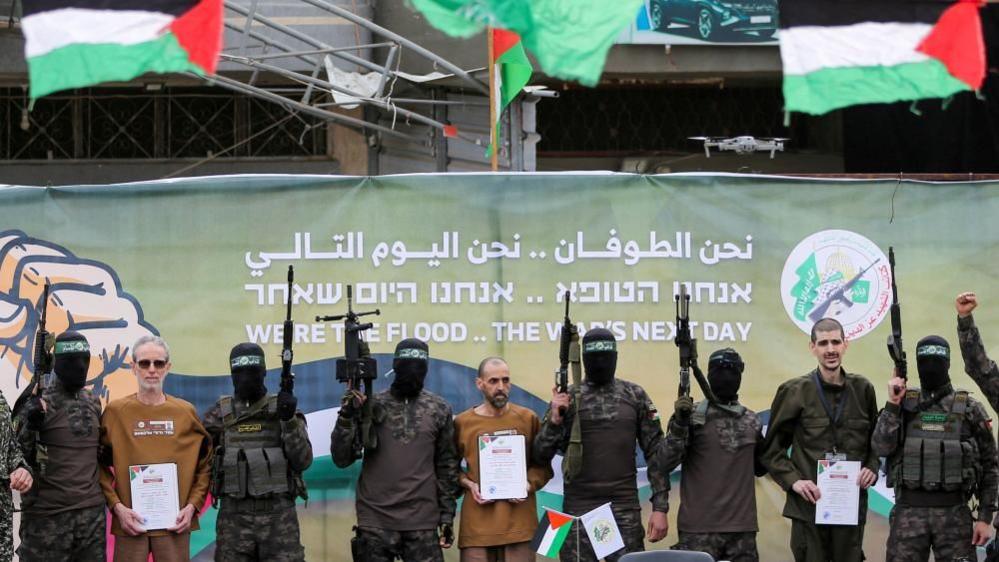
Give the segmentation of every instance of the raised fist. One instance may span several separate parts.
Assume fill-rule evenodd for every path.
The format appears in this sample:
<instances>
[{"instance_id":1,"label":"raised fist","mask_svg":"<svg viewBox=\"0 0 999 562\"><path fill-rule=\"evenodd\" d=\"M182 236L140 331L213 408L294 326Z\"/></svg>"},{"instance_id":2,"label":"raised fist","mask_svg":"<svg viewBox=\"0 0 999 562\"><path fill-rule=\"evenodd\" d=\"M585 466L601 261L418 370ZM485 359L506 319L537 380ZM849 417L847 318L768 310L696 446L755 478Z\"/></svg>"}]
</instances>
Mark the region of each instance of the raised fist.
<instances>
[{"instance_id":1,"label":"raised fist","mask_svg":"<svg viewBox=\"0 0 999 562\"><path fill-rule=\"evenodd\" d=\"M92 355L87 382L104 402L136 392L135 376L131 373L131 344L141 336L156 333L156 329L144 321L140 304L131 296L124 292L117 274L106 264L78 257L65 248L49 242L30 237L18 230L0 231L0 390L13 401L21 392L34 373L33 353L42 307L47 305L47 331L56 334L71 329L84 334L89 341ZM41 302L45 282L51 284L48 303Z\"/></svg>"}]
</instances>

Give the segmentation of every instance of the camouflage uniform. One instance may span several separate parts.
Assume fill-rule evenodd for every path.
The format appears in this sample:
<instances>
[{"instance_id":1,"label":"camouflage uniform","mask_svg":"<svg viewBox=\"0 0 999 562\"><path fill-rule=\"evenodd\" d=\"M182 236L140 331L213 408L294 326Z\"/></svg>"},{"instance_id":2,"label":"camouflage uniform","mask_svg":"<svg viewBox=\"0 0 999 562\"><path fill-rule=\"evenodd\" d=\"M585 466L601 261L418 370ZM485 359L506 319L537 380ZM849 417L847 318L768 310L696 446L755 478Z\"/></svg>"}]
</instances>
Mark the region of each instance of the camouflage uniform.
<instances>
[{"instance_id":1,"label":"camouflage uniform","mask_svg":"<svg viewBox=\"0 0 999 562\"><path fill-rule=\"evenodd\" d=\"M533 444L532 454L538 463L550 463L557 451L565 451L569 443L573 419L578 409L582 434L582 467L578 476L565 483L564 511L577 517L609 501L626 548L607 556L607 561L614 562L626 553L644 550L644 532L635 481L636 475L634 445L636 438L647 463L647 473L652 491L651 501L653 510L665 513L668 509L668 472L663 470L661 448L665 442L658 412L647 394L639 385L616 378L604 385L593 385L584 379L581 390L581 405L571 403L560 425L554 425L546 414L540 431ZM562 561L594 561L594 554L585 532L580 532L578 551L575 531L571 531L560 552ZM610 463L622 463L612 474L606 469ZM613 446L628 448L627 454L618 455ZM629 428L627 434L621 434L618 429L623 425Z\"/></svg>"},{"instance_id":2,"label":"camouflage uniform","mask_svg":"<svg viewBox=\"0 0 999 562\"><path fill-rule=\"evenodd\" d=\"M372 397L373 422L377 440L377 449L364 451L361 472L357 487L357 509L359 552L367 562L390 562L395 557L401 557L404 562L437 562L443 559L438 537L438 525L453 525L459 488L457 483L460 458L455 447L452 411L446 400L425 390L410 398L398 398L389 389ZM331 435L331 454L336 465L344 469L358 459L353 448L355 432L360 430L359 413L354 417L339 415Z\"/></svg>"},{"instance_id":3,"label":"camouflage uniform","mask_svg":"<svg viewBox=\"0 0 999 562\"><path fill-rule=\"evenodd\" d=\"M707 533L693 533L678 531L679 542L670 548L674 550L698 551L708 553L716 560L724 560L732 562L759 562L756 538L757 532Z\"/></svg>"},{"instance_id":4,"label":"camouflage uniform","mask_svg":"<svg viewBox=\"0 0 999 562\"><path fill-rule=\"evenodd\" d=\"M973 316L969 314L967 317L958 317L958 336L966 373L972 378L986 397L994 410L999 410L999 367L988 357L978 329L974 322Z\"/></svg>"},{"instance_id":5,"label":"camouflage uniform","mask_svg":"<svg viewBox=\"0 0 999 562\"><path fill-rule=\"evenodd\" d=\"M394 531L382 528L360 527L357 533L358 539L364 546L367 562L391 562L397 558L407 562L443 562L443 554L439 544L438 530Z\"/></svg>"},{"instance_id":6,"label":"camouflage uniform","mask_svg":"<svg viewBox=\"0 0 999 562\"><path fill-rule=\"evenodd\" d=\"M996 456L996 443L990 429L989 418L982 404L963 393L955 393L949 384L936 392L938 398L918 394L918 389L909 389L911 405L904 408L889 401L881 412L871 440L872 446L877 454L888 458L889 484L896 488L896 502L890 517L890 532L887 544L887 561L928 560L931 546L936 560L976 560L975 549L971 542L973 517L966 503L973 492L979 501L977 520L991 522L996 509L999 478L999 461ZM962 466L966 481L963 491L927 493L923 488L910 488L901 482L904 447L909 436L901 433L904 416L906 424L916 415L927 413L951 413L957 397L968 399L960 434L961 447L966 458ZM927 499L938 498L956 495L951 505L926 506ZM916 500L905 499L911 494Z\"/></svg>"},{"instance_id":7,"label":"camouflage uniform","mask_svg":"<svg viewBox=\"0 0 999 562\"><path fill-rule=\"evenodd\" d=\"M684 469L681 475L681 504L678 520L679 542L671 549L707 552L717 560L730 560L734 562L758 562L759 558L756 543L757 530L754 477L766 474L760 459L763 445L762 423L756 413L737 403L718 405L703 401L697 403L689 426L679 425L675 415L671 418L663 452L663 468L667 474L683 463Z\"/></svg>"},{"instance_id":8,"label":"camouflage uniform","mask_svg":"<svg viewBox=\"0 0 999 562\"><path fill-rule=\"evenodd\" d=\"M0 562L9 562L12 558L14 553L12 537L13 522L12 518L14 509L11 489L9 485L9 474L18 468L30 469L17 442L12 426L10 409L4 397L0 393L0 477L7 482L0 484Z\"/></svg>"},{"instance_id":9,"label":"camouflage uniform","mask_svg":"<svg viewBox=\"0 0 999 562\"><path fill-rule=\"evenodd\" d=\"M106 524L105 501L98 484L98 446L101 406L99 400L89 388L69 393L57 377L45 387L42 397L48 407L42 432L30 431L27 426L27 408L22 408L14 420L19 444L35 475L32 489L22 495L22 516L19 530L20 544L16 552L22 562L75 560L102 562L106 556ZM89 490L66 489L66 482L59 478L69 470L81 476L92 475ZM52 441L57 431L55 423L69 428L63 435L75 440L76 447ZM65 498L66 505L51 506L53 497ZM40 468L39 442L44 446L44 468Z\"/></svg>"},{"instance_id":10,"label":"camouflage uniform","mask_svg":"<svg viewBox=\"0 0 999 562\"><path fill-rule=\"evenodd\" d=\"M282 448L288 465L288 492L263 495L259 497L236 497L214 489L217 476L213 475L213 494L220 493L221 506L216 522L216 543L215 560L223 562L263 561L302 562L305 558L295 506L295 496L306 493L300 475L312 464L313 454L304 415L299 411L290 421L280 421L276 411L276 395L264 397L268 405L255 415L248 410L254 405L241 404L234 398L232 403L235 422L241 424L237 431L262 431L256 424L275 424L280 426L280 442L273 445ZM223 397L203 417L203 425L211 435L216 447L224 446L223 439L225 427L222 403ZM223 461L225 455L216 453L216 467Z\"/></svg>"}]
</instances>

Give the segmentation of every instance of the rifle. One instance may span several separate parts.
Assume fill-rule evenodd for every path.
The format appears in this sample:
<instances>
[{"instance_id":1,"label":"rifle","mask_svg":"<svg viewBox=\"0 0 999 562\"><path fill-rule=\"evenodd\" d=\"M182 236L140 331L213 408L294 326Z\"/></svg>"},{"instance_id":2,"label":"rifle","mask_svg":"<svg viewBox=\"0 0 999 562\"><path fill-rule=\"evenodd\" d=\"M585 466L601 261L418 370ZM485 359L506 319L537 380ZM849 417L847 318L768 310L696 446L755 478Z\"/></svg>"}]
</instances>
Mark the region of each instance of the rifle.
<instances>
[{"instance_id":1,"label":"rifle","mask_svg":"<svg viewBox=\"0 0 999 562\"><path fill-rule=\"evenodd\" d=\"M283 327L283 347L281 355L282 367L280 381L280 391L285 392L292 393L294 386L294 374L292 373L293 353L294 325L292 318L292 289L294 277L294 273L293 266L289 265L287 279L288 283L286 317Z\"/></svg>"},{"instance_id":2,"label":"rifle","mask_svg":"<svg viewBox=\"0 0 999 562\"><path fill-rule=\"evenodd\" d=\"M689 304L691 298L686 289L686 285L681 284L679 293L674 298L676 306L676 328L677 332L674 341L679 350L680 362L680 379L678 391L678 397L690 397L690 372L691 364L696 362L697 353L696 348L696 339L691 337L689 322Z\"/></svg>"},{"instance_id":3,"label":"rifle","mask_svg":"<svg viewBox=\"0 0 999 562\"><path fill-rule=\"evenodd\" d=\"M343 321L345 326L344 335L345 357L337 360L335 374L338 382L346 383L348 390L362 391L365 397L362 407L362 431L355 432L354 447L355 456L359 457L365 447L372 449L376 446L371 425L373 380L377 377L377 364L375 359L371 357L368 345L361 337L361 333L373 327L372 323L359 323L359 317L369 315L380 315L380 309L364 312L354 312L352 306L352 285L347 285L347 298L348 310L346 314L330 316L316 316L316 321Z\"/></svg>"},{"instance_id":4,"label":"rifle","mask_svg":"<svg viewBox=\"0 0 999 562\"><path fill-rule=\"evenodd\" d=\"M891 333L887 339L887 346L889 354L895 365L895 369L898 377L907 379L907 361L906 354L903 348L901 319L900 316L900 307L898 297L897 279L895 273L895 261L893 247L889 247L889 262L892 286L892 304L890 310Z\"/></svg>"},{"instance_id":5,"label":"rifle","mask_svg":"<svg viewBox=\"0 0 999 562\"><path fill-rule=\"evenodd\" d=\"M862 278L864 274L880 261L879 257L858 273L845 284L835 290L819 305L809 314L809 319L815 322L825 317L830 306L835 302L840 301L845 303L848 307L853 306L854 303L845 297L845 293L849 290Z\"/></svg>"},{"instance_id":6,"label":"rifle","mask_svg":"<svg viewBox=\"0 0 999 562\"><path fill-rule=\"evenodd\" d=\"M564 294L565 306L564 322L561 331L559 356L560 366L556 373L556 384L558 392L564 393L568 391L568 372L571 365L572 372L573 392L572 399L577 408L577 414L573 418L570 431L570 437L563 457L562 468L564 481L569 482L579 474L582 466L583 453L581 423L578 408L581 401L582 379L582 374L580 365L581 357L578 328L571 321L569 315L569 309L571 298L571 292L567 290ZM566 415L566 408L560 406L559 411L560 416Z\"/></svg>"},{"instance_id":7,"label":"rifle","mask_svg":"<svg viewBox=\"0 0 999 562\"><path fill-rule=\"evenodd\" d=\"M48 300L50 289L50 285L47 281L44 286L41 304L41 314L34 342L33 373L31 381L16 401L12 410L12 417L16 415L31 395L41 396L44 390L44 376L50 369L50 357L46 350L46 341L51 335L46 329Z\"/></svg>"},{"instance_id":8,"label":"rifle","mask_svg":"<svg viewBox=\"0 0 999 562\"><path fill-rule=\"evenodd\" d=\"M569 351L573 333L577 331L575 326L572 323L569 316L569 311L571 292L567 290L564 295L565 305L565 314L560 336L559 363L559 367L556 371L555 383L557 393L565 393L568 391Z\"/></svg>"},{"instance_id":9,"label":"rifle","mask_svg":"<svg viewBox=\"0 0 999 562\"><path fill-rule=\"evenodd\" d=\"M680 361L680 379L678 391L679 396L690 396L690 373L693 372L698 385L707 400L714 403L719 402L702 371L697 364L697 358L696 339L691 336L689 313L689 305L691 297L685 284L680 284L680 291L674 298L676 305L676 335L673 342L679 347Z\"/></svg>"}]
</instances>

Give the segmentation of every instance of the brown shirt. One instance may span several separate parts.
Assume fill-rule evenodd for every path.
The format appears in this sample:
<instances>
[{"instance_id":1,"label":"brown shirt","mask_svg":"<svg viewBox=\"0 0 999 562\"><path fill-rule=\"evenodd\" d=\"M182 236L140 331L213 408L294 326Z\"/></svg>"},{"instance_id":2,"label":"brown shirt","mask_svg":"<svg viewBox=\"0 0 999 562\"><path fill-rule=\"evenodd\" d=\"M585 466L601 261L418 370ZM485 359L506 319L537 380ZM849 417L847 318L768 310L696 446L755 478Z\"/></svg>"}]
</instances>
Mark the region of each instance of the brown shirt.
<instances>
[{"instance_id":1,"label":"brown shirt","mask_svg":"<svg viewBox=\"0 0 999 562\"><path fill-rule=\"evenodd\" d=\"M478 437L482 435L511 434L524 435L527 456L529 494L526 501L519 503L499 501L483 505L476 504L469 491L465 491L461 511L458 548L494 546L530 541L537 527L537 518L535 492L544 486L552 475L550 467L531 463L531 445L540 428L540 420L530 409L510 403L503 415L496 417L484 416L474 412L474 408L468 409L457 416L454 421L456 446L459 454L468 465L467 477L474 482L479 483Z\"/></svg>"},{"instance_id":2,"label":"brown shirt","mask_svg":"<svg viewBox=\"0 0 999 562\"><path fill-rule=\"evenodd\" d=\"M131 465L162 463L176 463L180 506L191 504L200 509L204 503L209 485L212 449L210 437L202 425L193 406L184 400L167 395L165 403L153 406L143 404L134 394L108 403L101 420L101 443L105 448L102 459L111 465L102 467L100 480L109 509L120 502L131 508L130 482L126 476ZM124 535L117 517L112 516L112 534ZM149 535L167 535L167 530L149 531ZM191 530L199 529L196 516L191 523Z\"/></svg>"}]
</instances>

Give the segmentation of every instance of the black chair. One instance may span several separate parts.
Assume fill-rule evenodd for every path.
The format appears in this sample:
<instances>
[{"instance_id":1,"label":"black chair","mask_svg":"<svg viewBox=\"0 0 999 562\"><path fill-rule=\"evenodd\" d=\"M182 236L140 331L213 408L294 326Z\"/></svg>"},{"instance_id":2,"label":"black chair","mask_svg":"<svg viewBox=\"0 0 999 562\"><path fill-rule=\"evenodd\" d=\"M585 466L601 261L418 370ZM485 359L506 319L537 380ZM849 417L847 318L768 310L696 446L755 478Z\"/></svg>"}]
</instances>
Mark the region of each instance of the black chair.
<instances>
[{"instance_id":1,"label":"black chair","mask_svg":"<svg viewBox=\"0 0 999 562\"><path fill-rule=\"evenodd\" d=\"M620 562L715 562L715 559L709 554L703 552L676 550L656 550L652 551L648 551L627 553L620 558Z\"/></svg>"}]
</instances>

